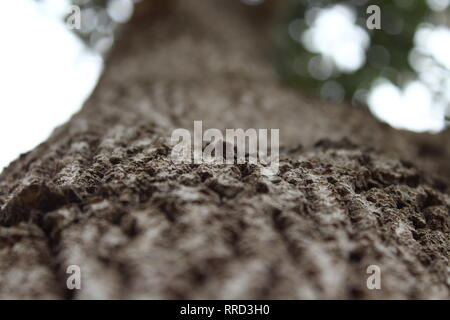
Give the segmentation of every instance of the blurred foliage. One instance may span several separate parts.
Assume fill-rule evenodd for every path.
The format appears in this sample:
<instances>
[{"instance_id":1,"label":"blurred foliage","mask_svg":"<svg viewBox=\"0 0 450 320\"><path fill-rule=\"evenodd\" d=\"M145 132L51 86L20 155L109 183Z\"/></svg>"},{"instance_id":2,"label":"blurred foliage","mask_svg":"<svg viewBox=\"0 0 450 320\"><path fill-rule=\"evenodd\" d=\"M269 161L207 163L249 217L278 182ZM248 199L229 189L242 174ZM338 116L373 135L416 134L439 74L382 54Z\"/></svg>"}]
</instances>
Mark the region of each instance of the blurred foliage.
<instances>
[{"instance_id":1,"label":"blurred foliage","mask_svg":"<svg viewBox=\"0 0 450 320\"><path fill-rule=\"evenodd\" d=\"M133 9L133 0L71 0L72 4L78 6L81 10L81 29L73 31L90 47L102 54L108 53L119 31L122 24L127 22L131 16Z\"/></svg>"},{"instance_id":2,"label":"blurred foliage","mask_svg":"<svg viewBox=\"0 0 450 320\"><path fill-rule=\"evenodd\" d=\"M131 17L135 0L70 0L70 5L78 8L80 12L81 28L72 30L88 47L103 55L107 54L111 48L122 25L126 23ZM74 15L74 11L70 7L65 18L66 22ZM47 0L36 0L45 2Z\"/></svg>"},{"instance_id":3,"label":"blurred foliage","mask_svg":"<svg viewBox=\"0 0 450 320\"><path fill-rule=\"evenodd\" d=\"M424 22L439 19L439 14L431 10L426 0L341 0L289 0L289 4L282 14L281 22L276 33L278 50L276 57L276 65L278 71L284 80L293 85L314 94L319 94L325 82L333 80L342 85L344 92L343 98L364 104L364 100L354 94L356 93L368 92L377 78L385 78L400 87L418 76L409 62L409 55L414 46L414 36L419 26ZM303 36L305 31L311 28L311 19L308 19L308 13L313 12L314 8L319 9L329 8L338 4L346 7L356 14L354 24L362 28L369 35L370 43L365 52L365 63L354 72L345 72L334 66L332 75L319 79L308 72L309 64L312 58L322 55L320 53L312 52L306 48ZM367 9L369 5L378 5L381 9L381 29L368 30L366 24L369 15ZM387 63L379 63L380 55L388 53ZM402 31L395 33L395 28ZM444 14L448 15L449 7Z\"/></svg>"},{"instance_id":4,"label":"blurred foliage","mask_svg":"<svg viewBox=\"0 0 450 320\"><path fill-rule=\"evenodd\" d=\"M93 40L92 37L96 32L102 33L108 35L116 28L116 24L112 18L107 14L106 10L109 0L71 0L72 4L80 7L82 15L82 26L80 30L73 30L79 37L89 45L90 45ZM86 18L86 14L88 15Z\"/></svg>"},{"instance_id":5,"label":"blurred foliage","mask_svg":"<svg viewBox=\"0 0 450 320\"><path fill-rule=\"evenodd\" d=\"M72 21L79 11L80 28L70 28L88 47L103 55L107 54L111 48L118 32L120 31L122 25L128 21L132 14L134 3L138 0L69 0L66 14L64 18L65 22ZM48 3L50 7L54 5L52 1L46 0L35 0L35 2Z\"/></svg>"}]
</instances>

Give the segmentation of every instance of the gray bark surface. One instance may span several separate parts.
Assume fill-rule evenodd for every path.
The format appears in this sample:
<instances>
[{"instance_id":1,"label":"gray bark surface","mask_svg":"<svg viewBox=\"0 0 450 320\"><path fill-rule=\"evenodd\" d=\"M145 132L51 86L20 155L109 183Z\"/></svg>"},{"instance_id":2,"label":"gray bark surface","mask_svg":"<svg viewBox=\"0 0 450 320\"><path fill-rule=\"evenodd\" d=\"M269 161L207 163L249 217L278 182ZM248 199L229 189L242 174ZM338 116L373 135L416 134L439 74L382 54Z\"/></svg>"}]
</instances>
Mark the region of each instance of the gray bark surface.
<instances>
[{"instance_id":1,"label":"gray bark surface","mask_svg":"<svg viewBox=\"0 0 450 320\"><path fill-rule=\"evenodd\" d=\"M58 128L48 140L10 165L0 177L0 298L73 298L77 299L192 298L233 299L328 298L450 298L449 261L450 202L446 182L450 176L448 131L438 135L418 134L395 130L377 121L364 109L318 102L282 85L274 74L269 59L268 15L247 13L242 5L229 1L182 0L165 7L163 15L137 15L117 45L97 89L81 111L66 124ZM259 165L175 165L170 159L169 133L177 127L192 129L194 120L203 120L204 128L279 128L282 147L280 173L274 177L261 176ZM71 291L66 288L66 267L77 264L82 270L82 290ZM366 285L368 265L379 265L382 271L382 290L369 290Z\"/></svg>"}]
</instances>

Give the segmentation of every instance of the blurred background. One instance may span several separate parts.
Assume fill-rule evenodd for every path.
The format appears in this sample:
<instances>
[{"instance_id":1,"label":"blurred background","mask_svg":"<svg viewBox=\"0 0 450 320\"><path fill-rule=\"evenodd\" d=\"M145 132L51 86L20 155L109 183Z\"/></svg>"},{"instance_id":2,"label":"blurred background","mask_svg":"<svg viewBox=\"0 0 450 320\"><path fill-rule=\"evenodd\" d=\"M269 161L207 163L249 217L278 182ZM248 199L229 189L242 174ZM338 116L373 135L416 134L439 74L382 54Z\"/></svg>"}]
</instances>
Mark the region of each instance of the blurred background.
<instances>
[{"instance_id":1,"label":"blurred background","mask_svg":"<svg viewBox=\"0 0 450 320\"><path fill-rule=\"evenodd\" d=\"M346 100L357 106L368 106L377 117L396 128L423 131L439 132L445 128L449 111L450 95L450 0L289 0L290 4L286 9L277 30L278 48L276 59L277 68L281 76L288 82L301 90L310 92L332 102L341 102ZM370 29L367 25L368 19L376 12L367 10L370 5L377 5L380 10L380 29Z\"/></svg>"},{"instance_id":2,"label":"blurred background","mask_svg":"<svg viewBox=\"0 0 450 320\"><path fill-rule=\"evenodd\" d=\"M286 4L279 14L278 22L273 28L276 41L274 49L274 66L283 81L303 92L334 103L347 102L357 107L368 107L376 117L396 128L418 131L440 132L448 123L450 96L450 0L284 0ZM136 0L15 0L0 2L0 151L0 169L23 153L45 140L55 127L67 121L81 106L95 87L102 70L104 60L120 33L121 27L131 18ZM378 5L381 10L381 29L369 30L366 24L370 16L367 12L368 5ZM240 0L249 6L259 6L265 0ZM79 24L74 20L78 14L80 18Z\"/></svg>"}]
</instances>

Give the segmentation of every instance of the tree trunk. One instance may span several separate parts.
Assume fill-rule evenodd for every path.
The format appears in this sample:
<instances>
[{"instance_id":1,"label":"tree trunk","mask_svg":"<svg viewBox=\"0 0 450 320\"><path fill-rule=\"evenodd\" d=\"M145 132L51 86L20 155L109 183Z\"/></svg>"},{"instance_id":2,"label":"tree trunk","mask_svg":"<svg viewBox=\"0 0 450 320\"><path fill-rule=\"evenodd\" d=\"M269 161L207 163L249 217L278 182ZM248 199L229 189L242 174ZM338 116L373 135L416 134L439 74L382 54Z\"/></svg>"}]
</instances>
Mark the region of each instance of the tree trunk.
<instances>
[{"instance_id":1,"label":"tree trunk","mask_svg":"<svg viewBox=\"0 0 450 320\"><path fill-rule=\"evenodd\" d=\"M119 41L95 92L80 112L65 125L57 129L48 140L10 165L0 177L0 298L121 298L213 298L239 299L244 298L449 298L449 213L450 203L445 182L450 176L448 131L439 135L417 134L395 130L373 119L365 109L326 104L304 97L280 84L269 62L268 11L253 13L237 2L212 0L183 0L164 7L164 13L137 15ZM170 159L169 137L172 130L179 127L192 129L194 120L203 120L204 128L279 128L282 147L278 176L268 177L261 174L259 165L175 165ZM67 290L68 265L77 265L81 268L82 290ZM367 268L370 264L381 267L381 290L370 290L367 286Z\"/></svg>"}]
</instances>

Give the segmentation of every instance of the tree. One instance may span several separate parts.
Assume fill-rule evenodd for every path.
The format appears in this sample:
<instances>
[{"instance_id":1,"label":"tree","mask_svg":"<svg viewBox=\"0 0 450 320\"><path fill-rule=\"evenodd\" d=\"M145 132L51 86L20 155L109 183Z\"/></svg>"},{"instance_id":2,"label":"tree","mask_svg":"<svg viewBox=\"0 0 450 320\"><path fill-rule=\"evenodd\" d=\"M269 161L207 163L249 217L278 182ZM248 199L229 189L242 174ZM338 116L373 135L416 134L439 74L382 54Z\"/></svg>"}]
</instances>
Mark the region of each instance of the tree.
<instances>
[{"instance_id":1,"label":"tree","mask_svg":"<svg viewBox=\"0 0 450 320\"><path fill-rule=\"evenodd\" d=\"M183 1L173 3L160 12L156 6L148 6L148 12L137 14L115 49L97 89L81 111L66 124L58 128L48 140L10 165L0 177L0 297L31 298L448 298L449 216L450 201L443 181L450 176L448 161L448 131L436 136L397 131L373 119L366 110L343 105L324 104L304 97L279 83L268 62L268 25L271 9L263 6L257 14L234 1ZM176 165L171 162L168 140L173 129L181 127L192 129L193 120L203 120L205 128L279 128L282 142L280 173L274 177L262 176L258 165ZM67 290L68 267L80 266L81 290ZM370 290L367 285L373 264L381 271L381 289Z\"/></svg>"}]
</instances>

